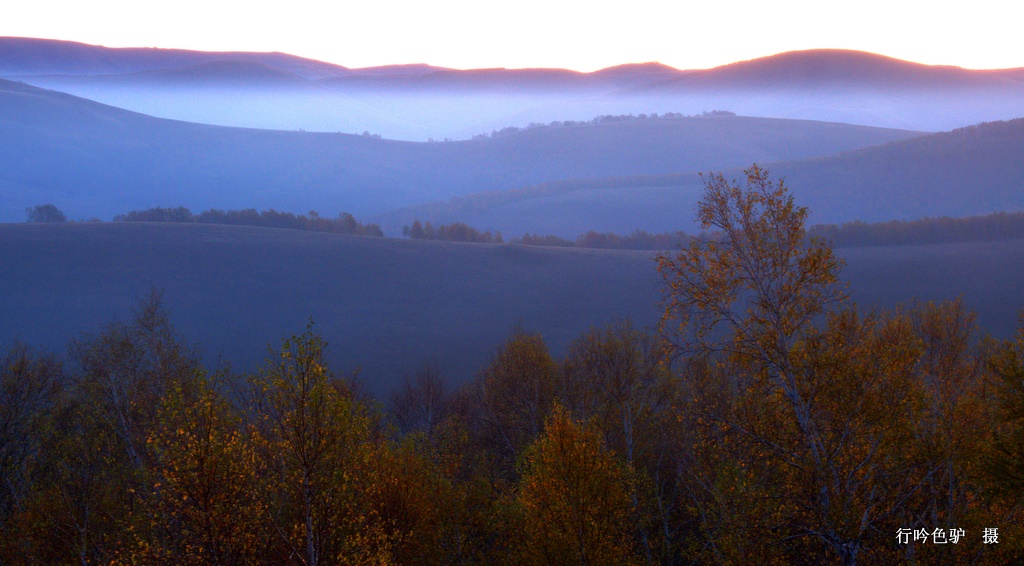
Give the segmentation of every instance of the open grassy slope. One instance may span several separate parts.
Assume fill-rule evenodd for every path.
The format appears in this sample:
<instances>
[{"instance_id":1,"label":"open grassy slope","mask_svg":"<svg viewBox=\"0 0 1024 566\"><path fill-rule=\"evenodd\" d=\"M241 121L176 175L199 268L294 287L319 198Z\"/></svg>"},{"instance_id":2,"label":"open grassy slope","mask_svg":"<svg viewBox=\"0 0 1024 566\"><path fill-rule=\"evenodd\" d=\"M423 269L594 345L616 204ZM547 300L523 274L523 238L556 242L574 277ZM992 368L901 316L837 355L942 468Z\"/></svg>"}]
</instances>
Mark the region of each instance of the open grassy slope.
<instances>
[{"instance_id":1,"label":"open grassy slope","mask_svg":"<svg viewBox=\"0 0 1024 566\"><path fill-rule=\"evenodd\" d=\"M73 218L109 217L127 210L157 206L186 206L196 210L211 208L273 208L302 213L311 209L332 216L343 210L358 216L478 191L503 189L560 179L663 173L739 166L747 163L818 156L914 136L913 132L824 123L747 118L686 118L635 120L583 126L537 128L480 140L430 143L403 142L352 135L225 128L159 119L18 83L0 80L0 221L19 221L26 207L51 201Z\"/></svg>"},{"instance_id":2,"label":"open grassy slope","mask_svg":"<svg viewBox=\"0 0 1024 566\"><path fill-rule=\"evenodd\" d=\"M200 343L211 362L220 355L240 369L253 367L266 356L266 346L303 329L309 316L330 343L331 363L340 370L362 366L362 375L373 392L381 393L393 387L402 371L411 371L428 359L438 360L455 381L468 379L517 322L542 334L556 353L585 329L628 315L641 325L657 321L658 279L651 253L432 242L342 236L283 230L201 225L112 224L6 225L0 226L0 342L16 338L61 351L68 339L115 316L127 318L136 299L153 287L162 288L175 323L187 340ZM1001 336L1012 335L1018 310L1024 306L1024 240L984 244L842 249L853 294L860 305L891 304L916 297L927 301L962 296L979 312L981 326Z\"/></svg>"},{"instance_id":3,"label":"open grassy slope","mask_svg":"<svg viewBox=\"0 0 1024 566\"><path fill-rule=\"evenodd\" d=\"M812 223L832 223L852 221L882 221L944 216L959 217L1002 211L1024 210L1024 118L922 136L831 156L779 163L760 161L776 177L784 176L798 203L810 209ZM374 217L387 229L407 223L413 218L442 222L458 221L502 231L507 236L529 232L573 237L589 229L627 233L639 229L655 232L695 229L693 211L703 186L695 174L672 174L658 176L581 180L469 195ZM708 166L703 171L724 171L727 179L742 178L741 169Z\"/></svg>"},{"instance_id":4,"label":"open grassy slope","mask_svg":"<svg viewBox=\"0 0 1024 566\"><path fill-rule=\"evenodd\" d=\"M415 369L423 360L436 358L452 375L463 379L472 373L518 321L528 328L540 330L558 348L587 327L630 314L645 323L653 322L657 278L651 260L644 254L589 252L336 236L285 230L217 226L133 224L79 224L75 225L0 225L0 257L4 266L0 281L2 341L16 335L27 341L57 347L77 332L94 329L97 323L117 314L126 317L135 298L152 286L164 289L176 323L188 339L200 342L212 358L221 353L233 363L249 368L264 358L267 344L279 345L281 337L301 330L311 315L330 343L336 367L351 369L360 364L368 381L393 382L401 371Z\"/></svg>"}]
</instances>

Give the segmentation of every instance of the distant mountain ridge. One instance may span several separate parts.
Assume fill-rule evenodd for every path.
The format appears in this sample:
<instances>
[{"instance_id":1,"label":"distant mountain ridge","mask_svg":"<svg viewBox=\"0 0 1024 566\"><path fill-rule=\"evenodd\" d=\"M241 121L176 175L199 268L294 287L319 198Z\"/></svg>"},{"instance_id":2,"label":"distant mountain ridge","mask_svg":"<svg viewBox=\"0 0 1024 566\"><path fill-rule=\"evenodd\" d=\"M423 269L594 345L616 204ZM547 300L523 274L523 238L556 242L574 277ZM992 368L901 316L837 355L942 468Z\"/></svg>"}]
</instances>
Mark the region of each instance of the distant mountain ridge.
<instances>
[{"instance_id":1,"label":"distant mountain ridge","mask_svg":"<svg viewBox=\"0 0 1024 566\"><path fill-rule=\"evenodd\" d=\"M784 53L730 64L705 70L694 70L649 86L653 90L679 90L715 88L720 89L794 89L851 87L871 89L898 89L902 90L968 88L1020 88L1016 82L1022 69L974 70L951 66L925 65L861 51L834 49L818 49Z\"/></svg>"},{"instance_id":2,"label":"distant mountain ridge","mask_svg":"<svg viewBox=\"0 0 1024 566\"><path fill-rule=\"evenodd\" d=\"M460 83L518 83L523 87L563 84L568 87L574 81L595 85L594 79L607 80L611 86L649 86L657 89L691 87L751 87L829 85L844 83L883 87L910 85L926 87L961 86L966 82L985 83L1002 79L1020 81L1024 68L976 70L950 66L919 64L867 52L839 49L814 49L781 53L706 69L682 70L656 62L623 64L588 73L555 68L510 69L492 68L457 70L422 64L402 64L363 68L352 68L277 52L218 52L157 48L112 48L69 41L18 37L0 37L0 76L63 75L117 75L184 68L221 61L248 62L291 73L308 80L333 79L352 76L402 78L421 86Z\"/></svg>"},{"instance_id":3,"label":"distant mountain ridge","mask_svg":"<svg viewBox=\"0 0 1024 566\"><path fill-rule=\"evenodd\" d=\"M292 72L269 66L260 62L240 60L213 60L183 67L175 68L143 71L124 75L100 77L100 80L116 82L123 81L128 84L155 86L175 86L183 84L200 84L206 87L230 86L246 88L280 88L299 89L313 87L318 83L310 81Z\"/></svg>"},{"instance_id":4,"label":"distant mountain ridge","mask_svg":"<svg viewBox=\"0 0 1024 566\"><path fill-rule=\"evenodd\" d=\"M42 75L119 75L170 69L178 69L218 61L233 61L255 63L271 68L291 73L311 80L348 74L350 70L341 66L281 53L209 52L179 49L145 48L111 48L69 41L12 37L0 37L0 76L8 77Z\"/></svg>"},{"instance_id":5,"label":"distant mountain ridge","mask_svg":"<svg viewBox=\"0 0 1024 566\"><path fill-rule=\"evenodd\" d=\"M51 40L0 37L0 75L158 117L228 126L358 133L366 130L395 140L464 139L482 131L539 122L588 119L596 115L679 112L687 115L720 108L748 116L805 119L915 130L943 131L984 121L1003 120L1024 116L1024 69L977 70L919 64L864 52L835 49L819 49L783 53L708 69L680 70L658 63L632 63L586 73L562 69L448 69L419 64L354 69L279 53L204 52L168 49L111 48Z\"/></svg>"}]
</instances>

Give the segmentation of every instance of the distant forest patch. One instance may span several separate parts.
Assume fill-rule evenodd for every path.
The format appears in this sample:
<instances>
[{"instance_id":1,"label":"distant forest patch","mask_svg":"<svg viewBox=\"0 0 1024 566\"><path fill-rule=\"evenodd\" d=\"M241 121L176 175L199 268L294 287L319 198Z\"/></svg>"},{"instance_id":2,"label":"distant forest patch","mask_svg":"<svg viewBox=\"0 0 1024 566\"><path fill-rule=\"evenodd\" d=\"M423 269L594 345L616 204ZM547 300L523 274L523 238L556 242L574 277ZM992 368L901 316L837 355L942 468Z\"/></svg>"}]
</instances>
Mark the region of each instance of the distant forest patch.
<instances>
[{"instance_id":1,"label":"distant forest patch","mask_svg":"<svg viewBox=\"0 0 1024 566\"><path fill-rule=\"evenodd\" d=\"M807 236L824 238L834 247L857 247L941 244L1024 239L1024 212L998 212L992 214L960 218L941 217L907 221L895 220L877 223L855 222L840 224L822 224L809 227ZM383 237L383 232L377 224L361 224L349 213L340 213L337 218L325 218L313 210L305 215L269 210L259 212L254 209L232 210L208 210L195 215L186 207L168 208L158 207L116 215L114 222L168 222L240 225ZM629 234L604 233L591 230L572 240L552 235L532 234L511 238L507 243L533 246L574 247L596 249L663 250L686 244L693 236L680 231L651 234L641 229ZM480 230L461 222L435 225L417 219L403 227L403 236L414 239L499 244L506 243L499 230ZM714 239L716 234L702 234L701 237Z\"/></svg>"},{"instance_id":2,"label":"distant forest patch","mask_svg":"<svg viewBox=\"0 0 1024 566\"><path fill-rule=\"evenodd\" d=\"M383 237L383 232L377 224L361 224L351 214L342 212L335 218L322 217L314 210L305 215L273 210L258 211L254 209L226 210L211 209L195 215L186 207L169 208L157 207L139 211L131 211L114 217L114 222L167 222L235 225L304 230L308 231Z\"/></svg>"},{"instance_id":3,"label":"distant forest patch","mask_svg":"<svg viewBox=\"0 0 1024 566\"><path fill-rule=\"evenodd\" d=\"M659 250L675 248L689 241L692 237L682 231L654 234L639 230L635 230L632 234L624 235L591 231L580 235L574 240L570 240L551 235L542 236L528 233L520 238L513 238L509 243L537 246L553 246L601 249Z\"/></svg>"},{"instance_id":4,"label":"distant forest patch","mask_svg":"<svg viewBox=\"0 0 1024 566\"><path fill-rule=\"evenodd\" d=\"M941 217L906 221L895 220L877 223L856 222L841 224L823 224L810 227L806 233L811 237L819 237L829 241L833 247L857 247L941 244L1024 239L1024 212L998 212L993 214L960 218ZM571 240L552 235L526 234L520 238L511 238L510 243L526 245L572 247L606 249L660 250L674 248L687 243L692 237L681 231L653 234L638 230L628 235L590 231ZM702 234L704 238L716 239L716 234Z\"/></svg>"},{"instance_id":5,"label":"distant forest patch","mask_svg":"<svg viewBox=\"0 0 1024 566\"><path fill-rule=\"evenodd\" d=\"M643 120L674 119L712 117L733 117L737 115L733 112L724 110L714 110L712 111L705 111L700 114L689 115L673 112L644 114L604 115L598 116L590 120L575 121L571 120L561 121L553 121L547 124L534 122L529 124L524 128L516 127L506 127L499 130L493 130L490 134L484 133L473 136L472 140L480 140L518 133L523 131L544 128L556 128L590 126L610 123Z\"/></svg>"},{"instance_id":6,"label":"distant forest patch","mask_svg":"<svg viewBox=\"0 0 1024 566\"><path fill-rule=\"evenodd\" d=\"M430 222L422 223L418 220L414 220L412 225L403 226L403 235L413 239L436 240L499 244L504 243L501 232L480 231L464 223L457 222L449 224L442 224L435 228Z\"/></svg>"},{"instance_id":7,"label":"distant forest patch","mask_svg":"<svg viewBox=\"0 0 1024 566\"><path fill-rule=\"evenodd\" d=\"M887 246L1012 240L1024 238L1024 212L997 212L992 214L960 218L941 217L906 221L894 221L875 223L868 223L857 221L851 223L814 225L808 231L808 235L826 239L835 247Z\"/></svg>"}]
</instances>

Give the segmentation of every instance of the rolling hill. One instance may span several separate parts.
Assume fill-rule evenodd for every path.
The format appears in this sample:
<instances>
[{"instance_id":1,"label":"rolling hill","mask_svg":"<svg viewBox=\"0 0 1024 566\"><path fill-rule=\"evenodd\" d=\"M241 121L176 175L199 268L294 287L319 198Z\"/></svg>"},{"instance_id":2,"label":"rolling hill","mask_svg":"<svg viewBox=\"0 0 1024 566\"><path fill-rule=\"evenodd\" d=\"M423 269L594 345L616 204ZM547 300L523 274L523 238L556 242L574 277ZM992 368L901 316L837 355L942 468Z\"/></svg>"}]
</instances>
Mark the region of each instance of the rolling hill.
<instances>
[{"instance_id":1,"label":"rolling hill","mask_svg":"<svg viewBox=\"0 0 1024 566\"><path fill-rule=\"evenodd\" d=\"M813 223L834 223L858 220L869 222L944 216L959 217L1002 211L1024 210L1024 118L1012 121L983 124L944 133L932 134L823 157L775 163L761 162L775 177L784 177L800 205L808 207ZM437 223L457 221L498 230L509 236L530 232L573 238L589 230L629 233L639 228L650 232L695 231L693 211L703 186L697 174L679 174L565 181L506 191L494 191L465 196L376 216L372 219L388 229L407 224L414 218ZM741 169L723 168L728 179L743 178Z\"/></svg>"},{"instance_id":2,"label":"rolling hill","mask_svg":"<svg viewBox=\"0 0 1024 566\"><path fill-rule=\"evenodd\" d=\"M1024 85L1020 69L976 70L917 64L863 52L824 49L784 53L704 70L680 70L655 63L623 65L588 73L557 69L445 69L422 64L352 69L278 53L217 53L156 49L114 49L67 42L19 38L0 38L0 77L14 77L31 84L160 117L227 126L338 132L374 132L395 140L462 139L501 127L586 119L603 114L698 113L722 108L742 115L838 122L938 132L985 121L1024 117ZM291 80L267 81L274 72L290 74Z\"/></svg>"},{"instance_id":3,"label":"rolling hill","mask_svg":"<svg viewBox=\"0 0 1024 566\"><path fill-rule=\"evenodd\" d=\"M480 191L505 189L561 179L631 175L652 175L824 155L916 136L915 132L822 123L734 117L633 119L596 124L534 128L499 136L459 142L415 143L352 135L225 128L159 119L10 81L0 81L0 221L20 221L26 207L51 201L73 218L111 218L114 214L156 206L186 206L196 211L209 208L273 208L295 212L315 210L332 216L341 210L359 216Z\"/></svg>"},{"instance_id":4,"label":"rolling hill","mask_svg":"<svg viewBox=\"0 0 1024 566\"><path fill-rule=\"evenodd\" d=\"M412 372L426 360L436 360L457 384L471 377L516 323L542 334L556 354L587 328L627 316L642 325L657 322L659 283L651 253L397 240L245 227L171 224L90 223L56 225L0 224L0 298L0 342L16 338L63 353L67 341L82 332L93 332L113 317L128 318L136 300L153 287L163 289L172 320L187 341L201 344L208 362L227 361L238 370L253 369L283 337L300 331L311 316L329 343L329 361L339 372L359 368L370 390L380 395L394 388L402 372ZM853 297L862 307L906 301L950 299L962 294L984 329L1007 338L1013 333L1018 310L1024 306L1024 240L991 243L842 249Z\"/></svg>"},{"instance_id":5,"label":"rolling hill","mask_svg":"<svg viewBox=\"0 0 1024 566\"><path fill-rule=\"evenodd\" d=\"M704 70L695 70L662 80L640 88L651 91L688 91L696 89L731 90L753 90L856 89L886 91L957 90L1002 90L1019 91L1019 69L989 70L974 70L948 66L919 64L865 52L837 49L818 49L788 52Z\"/></svg>"},{"instance_id":6,"label":"rolling hill","mask_svg":"<svg viewBox=\"0 0 1024 566\"><path fill-rule=\"evenodd\" d=\"M310 79L318 79L348 75L351 71L345 67L281 53L221 52L211 52L177 49L143 48L111 48L68 41L17 37L0 37L0 77L22 77L55 75L74 76L113 76L183 68L216 62L245 62L257 64Z\"/></svg>"}]
</instances>

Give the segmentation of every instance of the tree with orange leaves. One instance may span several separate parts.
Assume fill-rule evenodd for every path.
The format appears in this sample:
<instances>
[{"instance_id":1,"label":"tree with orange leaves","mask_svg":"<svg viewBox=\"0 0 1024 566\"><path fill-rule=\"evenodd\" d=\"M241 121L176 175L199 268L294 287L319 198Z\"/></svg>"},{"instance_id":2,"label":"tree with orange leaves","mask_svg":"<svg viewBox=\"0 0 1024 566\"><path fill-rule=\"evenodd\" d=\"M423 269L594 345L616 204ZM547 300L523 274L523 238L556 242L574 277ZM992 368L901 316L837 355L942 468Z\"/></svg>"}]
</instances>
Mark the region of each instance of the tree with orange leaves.
<instances>
[{"instance_id":1,"label":"tree with orange leaves","mask_svg":"<svg viewBox=\"0 0 1024 566\"><path fill-rule=\"evenodd\" d=\"M796 206L785 184L755 165L746 171L746 184L729 183L720 175L704 176L705 192L697 211L703 229L716 231L710 238L696 239L678 253L658 256L658 265L665 284L663 328L678 361L684 362L680 414L691 434L686 472L692 512L701 524L702 547L696 554L713 561L755 560L762 563L804 561L854 564L860 559L888 561L900 556L891 539L904 519L921 516L952 457L922 450L923 424L953 418L969 423L968 399L941 406L942 415L929 415L927 409L939 393L933 385L947 376L926 377L929 353L936 348L955 348L961 334L937 336L935 344L927 344L928 329L914 322L924 320L900 313L860 315L853 307L837 308L845 296L837 275L842 265L825 242L805 236L806 209ZM971 386L977 375L964 373L963 387ZM953 509L935 516L952 517Z\"/></svg>"},{"instance_id":2,"label":"tree with orange leaves","mask_svg":"<svg viewBox=\"0 0 1024 566\"><path fill-rule=\"evenodd\" d=\"M631 481L631 471L610 451L605 448L601 433L592 428L573 421L565 409L556 405L542 435L526 452L526 469L520 484L518 501L522 514L522 529L521 564L574 564L585 565L633 563Z\"/></svg>"}]
</instances>

